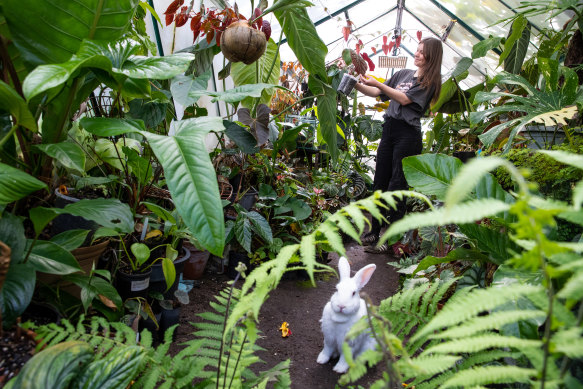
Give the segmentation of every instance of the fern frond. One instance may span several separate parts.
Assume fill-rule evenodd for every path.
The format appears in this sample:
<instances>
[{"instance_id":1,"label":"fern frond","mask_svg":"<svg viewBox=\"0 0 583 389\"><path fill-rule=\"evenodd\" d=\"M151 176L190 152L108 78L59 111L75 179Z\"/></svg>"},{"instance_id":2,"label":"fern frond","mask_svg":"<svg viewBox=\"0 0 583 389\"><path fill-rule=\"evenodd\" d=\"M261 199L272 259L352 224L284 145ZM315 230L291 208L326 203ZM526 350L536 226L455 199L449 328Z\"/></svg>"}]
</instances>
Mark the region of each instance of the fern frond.
<instances>
[{"instance_id":1,"label":"fern frond","mask_svg":"<svg viewBox=\"0 0 583 389\"><path fill-rule=\"evenodd\" d=\"M426 356L421 356L414 359L401 359L397 362L397 366L404 377L416 377L415 383L420 382L437 374L445 372L455 365L457 361L461 359L459 356L435 355L430 355Z\"/></svg>"},{"instance_id":2,"label":"fern frond","mask_svg":"<svg viewBox=\"0 0 583 389\"><path fill-rule=\"evenodd\" d=\"M459 338L471 336L484 331L496 329L500 329L502 326L524 320L540 318L545 318L546 314L545 312L537 310L522 310L518 311L507 311L497 312L484 316L476 317L460 325L451 328L438 334L434 334L429 337L442 339L447 338Z\"/></svg>"},{"instance_id":3,"label":"fern frond","mask_svg":"<svg viewBox=\"0 0 583 389\"><path fill-rule=\"evenodd\" d=\"M457 373L451 378L444 382L441 388L452 388L459 387L464 388L472 386L491 384L518 383L528 383L530 379L536 376L537 371L533 369L525 369L514 366L486 366L484 367L479 367L469 370L464 370Z\"/></svg>"},{"instance_id":4,"label":"fern frond","mask_svg":"<svg viewBox=\"0 0 583 389\"><path fill-rule=\"evenodd\" d=\"M539 292L542 288L528 285L510 285L502 288L477 289L465 294L455 294L429 324L416 333L413 340L426 335L441 328L456 325L478 315L481 312L490 310L507 302L522 296L527 296Z\"/></svg>"},{"instance_id":5,"label":"fern frond","mask_svg":"<svg viewBox=\"0 0 583 389\"><path fill-rule=\"evenodd\" d=\"M495 334L489 334L487 335L480 335L469 338L457 339L438 344L425 350L421 355L424 355L434 353L474 353L483 350L495 347L507 347L519 349L530 348L538 348L542 347L542 342L538 340L522 339L514 337L497 335Z\"/></svg>"},{"instance_id":6,"label":"fern frond","mask_svg":"<svg viewBox=\"0 0 583 389\"><path fill-rule=\"evenodd\" d=\"M410 230L422 227L435 226L450 224L462 224L471 223L509 210L511 205L496 199L477 199L458 204L447 208L444 207L424 212L420 212L410 213L402 219L392 224L380 239L379 243L384 243L391 237L400 235Z\"/></svg>"}]
</instances>

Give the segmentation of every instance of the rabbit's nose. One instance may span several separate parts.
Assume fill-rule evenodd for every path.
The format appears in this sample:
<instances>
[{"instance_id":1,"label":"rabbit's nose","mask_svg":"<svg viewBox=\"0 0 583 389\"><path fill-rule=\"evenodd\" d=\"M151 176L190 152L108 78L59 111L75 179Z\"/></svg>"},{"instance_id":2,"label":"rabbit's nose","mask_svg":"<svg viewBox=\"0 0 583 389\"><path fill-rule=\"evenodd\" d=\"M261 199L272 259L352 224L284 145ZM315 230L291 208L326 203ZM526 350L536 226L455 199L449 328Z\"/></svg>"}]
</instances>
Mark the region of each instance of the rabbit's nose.
<instances>
[{"instance_id":1,"label":"rabbit's nose","mask_svg":"<svg viewBox=\"0 0 583 389\"><path fill-rule=\"evenodd\" d=\"M339 305L338 307L340 312L344 311L342 310L347 306L342 305Z\"/></svg>"}]
</instances>

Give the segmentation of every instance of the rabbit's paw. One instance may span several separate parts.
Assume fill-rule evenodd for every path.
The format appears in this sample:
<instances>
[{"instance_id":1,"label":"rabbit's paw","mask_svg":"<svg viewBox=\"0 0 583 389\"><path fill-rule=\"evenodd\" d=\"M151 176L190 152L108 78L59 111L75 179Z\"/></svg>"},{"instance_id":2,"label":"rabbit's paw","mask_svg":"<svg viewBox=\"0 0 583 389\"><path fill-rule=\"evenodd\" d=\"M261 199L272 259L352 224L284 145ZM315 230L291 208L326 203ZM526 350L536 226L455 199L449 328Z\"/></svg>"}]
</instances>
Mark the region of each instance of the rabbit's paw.
<instances>
[{"instance_id":1,"label":"rabbit's paw","mask_svg":"<svg viewBox=\"0 0 583 389\"><path fill-rule=\"evenodd\" d=\"M334 367L333 370L337 373L343 374L344 373L348 370L349 367L347 362L346 362L342 357Z\"/></svg>"},{"instance_id":2,"label":"rabbit's paw","mask_svg":"<svg viewBox=\"0 0 583 389\"><path fill-rule=\"evenodd\" d=\"M325 364L330 360L330 356L331 355L327 354L324 350L320 352L317 359L317 363L321 364Z\"/></svg>"}]
</instances>

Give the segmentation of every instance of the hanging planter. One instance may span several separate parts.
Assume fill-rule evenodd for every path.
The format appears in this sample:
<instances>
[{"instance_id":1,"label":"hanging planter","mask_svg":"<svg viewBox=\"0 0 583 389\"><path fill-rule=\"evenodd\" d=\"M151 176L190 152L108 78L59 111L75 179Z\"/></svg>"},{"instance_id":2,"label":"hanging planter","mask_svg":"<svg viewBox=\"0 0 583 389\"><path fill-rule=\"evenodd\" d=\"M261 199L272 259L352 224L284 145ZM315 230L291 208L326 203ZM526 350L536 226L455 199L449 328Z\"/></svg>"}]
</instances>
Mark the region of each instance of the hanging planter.
<instances>
[{"instance_id":1,"label":"hanging planter","mask_svg":"<svg viewBox=\"0 0 583 389\"><path fill-rule=\"evenodd\" d=\"M258 60L264 54L266 47L266 38L265 34L249 25L247 21L239 21L231 24L221 36L220 47L223 54L230 62L242 62L248 65Z\"/></svg>"}]
</instances>

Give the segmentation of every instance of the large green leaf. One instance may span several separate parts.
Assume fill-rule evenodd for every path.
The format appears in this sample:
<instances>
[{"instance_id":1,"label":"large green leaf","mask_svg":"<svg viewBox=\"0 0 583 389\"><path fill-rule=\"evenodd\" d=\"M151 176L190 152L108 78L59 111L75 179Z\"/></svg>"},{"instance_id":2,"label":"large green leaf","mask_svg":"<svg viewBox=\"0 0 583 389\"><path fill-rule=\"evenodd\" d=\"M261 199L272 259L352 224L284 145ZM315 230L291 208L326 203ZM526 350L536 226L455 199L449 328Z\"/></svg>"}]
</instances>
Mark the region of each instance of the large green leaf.
<instances>
[{"instance_id":1,"label":"large green leaf","mask_svg":"<svg viewBox=\"0 0 583 389\"><path fill-rule=\"evenodd\" d=\"M522 68L523 63L525 58L527 54L528 47L530 43L530 38L531 34L530 29L527 25L522 31L520 38L515 42L510 51L508 55L504 60L504 70L511 73L515 74L519 74Z\"/></svg>"},{"instance_id":2,"label":"large green leaf","mask_svg":"<svg viewBox=\"0 0 583 389\"><path fill-rule=\"evenodd\" d=\"M22 219L21 218L10 213L6 213L0 217L0 240L9 246L11 250L11 263L13 264L23 262L26 243L25 232Z\"/></svg>"},{"instance_id":3,"label":"large green leaf","mask_svg":"<svg viewBox=\"0 0 583 389\"><path fill-rule=\"evenodd\" d=\"M70 251L78 248L82 245L86 238L90 230L77 229L71 230L65 231L51 238L50 241L60 246L65 249Z\"/></svg>"},{"instance_id":4,"label":"large green leaf","mask_svg":"<svg viewBox=\"0 0 583 389\"><path fill-rule=\"evenodd\" d=\"M90 133L102 137L107 137L116 136L129 133L139 132L146 129L143 121L139 120L120 119L112 118L94 117L96 118L82 118L80 121L81 126Z\"/></svg>"},{"instance_id":5,"label":"large green leaf","mask_svg":"<svg viewBox=\"0 0 583 389\"><path fill-rule=\"evenodd\" d=\"M445 195L453 179L462 167L462 162L456 158L441 154L422 154L424 155L409 157L403 159L403 170L408 183L412 187L416 190L426 195L433 195L441 200L445 200Z\"/></svg>"},{"instance_id":6,"label":"large green leaf","mask_svg":"<svg viewBox=\"0 0 583 389\"><path fill-rule=\"evenodd\" d=\"M75 257L68 251L53 242L38 240L33 247L27 263L31 265L36 271L52 274L62 275L74 273L80 271L81 269ZM33 241L29 240L29 247L32 242Z\"/></svg>"},{"instance_id":7,"label":"large green leaf","mask_svg":"<svg viewBox=\"0 0 583 389\"><path fill-rule=\"evenodd\" d=\"M271 38L267 43L266 51L256 62L246 66L243 62L232 63L231 68L231 73L235 86L240 86L248 84L253 84L263 82L276 85L279 80L279 70L280 58L277 44ZM260 101L261 104L269 105L273 94L273 90L266 89L262 94ZM252 108L255 99L248 97L240 103L245 107ZM271 67L275 62L276 66ZM271 71L268 77L269 70Z\"/></svg>"},{"instance_id":8,"label":"large green leaf","mask_svg":"<svg viewBox=\"0 0 583 389\"><path fill-rule=\"evenodd\" d=\"M319 123L319 133L326 143L327 145L327 150L333 160L336 160L338 154L337 139L337 134L336 113L337 109L336 90L329 85L310 75L308 83L310 89L317 97L317 115Z\"/></svg>"},{"instance_id":9,"label":"large green leaf","mask_svg":"<svg viewBox=\"0 0 583 389\"><path fill-rule=\"evenodd\" d=\"M33 65L65 62L78 51L81 43L84 39L90 39L110 42L118 40L126 32L139 0L86 0L82 1L60 0L3 0L2 5L3 12L10 29L14 43L19 48L24 59Z\"/></svg>"},{"instance_id":10,"label":"large green leaf","mask_svg":"<svg viewBox=\"0 0 583 389\"><path fill-rule=\"evenodd\" d=\"M163 167L167 185L179 213L194 236L207 250L216 255L222 255L224 244L224 216L215 172L205 145L206 135L211 131L219 131L224 130L221 118L201 117L182 121L175 123L176 136L162 136L143 132L142 134L147 138L156 156Z\"/></svg>"},{"instance_id":11,"label":"large green leaf","mask_svg":"<svg viewBox=\"0 0 583 389\"><path fill-rule=\"evenodd\" d=\"M499 265L503 263L507 260L512 257L511 251L519 251L518 247L513 243L507 234L504 234L487 227L479 225L474 223L475 224L464 224L459 226L461 232L465 234L470 239L475 240L478 249L485 253L489 256L490 261Z\"/></svg>"},{"instance_id":12,"label":"large green leaf","mask_svg":"<svg viewBox=\"0 0 583 389\"><path fill-rule=\"evenodd\" d=\"M315 27L308 14L305 8L290 8L283 10L275 11L274 13L285 34L288 44L302 65L309 74L318 76L323 80L327 79L327 73L325 65L325 59L328 49L326 45L319 37Z\"/></svg>"},{"instance_id":13,"label":"large green leaf","mask_svg":"<svg viewBox=\"0 0 583 389\"><path fill-rule=\"evenodd\" d=\"M0 81L0 109L4 110L10 113L14 119L14 125L20 125L36 132L38 130L36 121L33 115L29 110L27 105L23 98L11 87L3 81ZM0 137L0 145L2 140Z\"/></svg>"},{"instance_id":14,"label":"large green leaf","mask_svg":"<svg viewBox=\"0 0 583 389\"><path fill-rule=\"evenodd\" d=\"M129 42L119 43L108 45L102 42L84 41L81 46L78 53L74 55L66 62L39 66L27 76L23 84L23 91L27 100L49 89L63 84L71 78L77 75L81 68L94 68L109 72L114 80L109 82L125 89L132 89L131 85L125 84L126 78L135 79L131 81L137 86L137 95L142 95L149 90L148 79L166 79L171 78L186 71L194 56L188 53L180 53L162 57L143 57L131 55L136 47ZM140 79L145 79L144 86L140 86Z\"/></svg>"},{"instance_id":15,"label":"large green leaf","mask_svg":"<svg viewBox=\"0 0 583 389\"><path fill-rule=\"evenodd\" d=\"M60 142L62 143L50 144L43 144L36 146L41 150L52 158L56 159L60 163L67 169L72 170L80 174L85 173L85 162L86 158L84 150L81 147L74 143L68 142Z\"/></svg>"},{"instance_id":16,"label":"large green leaf","mask_svg":"<svg viewBox=\"0 0 583 389\"><path fill-rule=\"evenodd\" d=\"M191 99L195 99L204 96L212 96L212 102L221 101L232 103L237 103L248 97L260 97L264 90L276 87L282 88L273 84L259 83L255 84L248 84L225 91L190 90L188 96Z\"/></svg>"},{"instance_id":17,"label":"large green leaf","mask_svg":"<svg viewBox=\"0 0 583 389\"><path fill-rule=\"evenodd\" d=\"M47 188L44 183L26 173L20 170L4 164L0 163L0 204L7 204L20 199L36 191Z\"/></svg>"},{"instance_id":18,"label":"large green leaf","mask_svg":"<svg viewBox=\"0 0 583 389\"><path fill-rule=\"evenodd\" d=\"M123 233L129 233L134 231L134 219L131 210L127 204L123 203L117 199L107 199L100 198L96 199L84 199L72 204L65 206L62 210L52 209L59 213L67 213L75 216L79 216L95 222L103 227L114 229Z\"/></svg>"},{"instance_id":19,"label":"large green leaf","mask_svg":"<svg viewBox=\"0 0 583 389\"><path fill-rule=\"evenodd\" d=\"M503 39L499 37L490 37L479 42L474 45L472 49L472 59L482 58L487 55L488 51L498 47Z\"/></svg>"},{"instance_id":20,"label":"large green leaf","mask_svg":"<svg viewBox=\"0 0 583 389\"><path fill-rule=\"evenodd\" d=\"M499 57L499 65L503 63L510 55L517 42L522 39L523 35L523 31L527 28L528 21L523 15L519 15L513 23L508 36L504 44L504 50ZM518 54L515 51L514 55Z\"/></svg>"},{"instance_id":21,"label":"large green leaf","mask_svg":"<svg viewBox=\"0 0 583 389\"><path fill-rule=\"evenodd\" d=\"M177 76L172 80L171 87L172 96L178 103L186 107L195 104L201 96L196 94L190 97L190 91L197 91L201 92L206 91L212 73L208 71L197 77L193 75L181 75Z\"/></svg>"},{"instance_id":22,"label":"large green leaf","mask_svg":"<svg viewBox=\"0 0 583 389\"><path fill-rule=\"evenodd\" d=\"M3 324L8 327L15 323L17 317L21 315L29 305L33 295L36 282L36 272L30 264L16 263L10 265L3 287L0 290L0 307L4 323Z\"/></svg>"},{"instance_id":23,"label":"large green leaf","mask_svg":"<svg viewBox=\"0 0 583 389\"><path fill-rule=\"evenodd\" d=\"M112 301L116 306L121 308L123 302L114 286L106 280L100 277L91 276L77 273L64 276L63 279L75 284L81 288L81 299L85 309L87 309L94 299L99 297L101 295Z\"/></svg>"},{"instance_id":24,"label":"large green leaf","mask_svg":"<svg viewBox=\"0 0 583 389\"><path fill-rule=\"evenodd\" d=\"M224 119L223 124L225 128L225 133L244 153L249 154L254 154L259 151L259 147L257 147L257 141L251 132L245 128L241 126L236 123L225 120Z\"/></svg>"}]
</instances>

